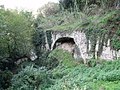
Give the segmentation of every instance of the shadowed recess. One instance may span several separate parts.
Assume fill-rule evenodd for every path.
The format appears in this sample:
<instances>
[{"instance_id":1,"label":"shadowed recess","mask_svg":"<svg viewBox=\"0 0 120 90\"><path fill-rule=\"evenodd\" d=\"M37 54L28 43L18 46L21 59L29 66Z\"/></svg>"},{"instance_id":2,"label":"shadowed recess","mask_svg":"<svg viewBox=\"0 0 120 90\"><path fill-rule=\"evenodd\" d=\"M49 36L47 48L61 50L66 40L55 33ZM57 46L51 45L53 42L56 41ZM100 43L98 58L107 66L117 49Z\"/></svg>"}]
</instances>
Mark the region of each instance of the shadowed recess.
<instances>
[{"instance_id":1,"label":"shadowed recess","mask_svg":"<svg viewBox=\"0 0 120 90\"><path fill-rule=\"evenodd\" d=\"M58 41L57 39L53 47L53 49L54 49L61 45L65 43L69 43L70 44L75 45L75 42L73 38L69 37L61 37L63 38L59 38Z\"/></svg>"}]
</instances>

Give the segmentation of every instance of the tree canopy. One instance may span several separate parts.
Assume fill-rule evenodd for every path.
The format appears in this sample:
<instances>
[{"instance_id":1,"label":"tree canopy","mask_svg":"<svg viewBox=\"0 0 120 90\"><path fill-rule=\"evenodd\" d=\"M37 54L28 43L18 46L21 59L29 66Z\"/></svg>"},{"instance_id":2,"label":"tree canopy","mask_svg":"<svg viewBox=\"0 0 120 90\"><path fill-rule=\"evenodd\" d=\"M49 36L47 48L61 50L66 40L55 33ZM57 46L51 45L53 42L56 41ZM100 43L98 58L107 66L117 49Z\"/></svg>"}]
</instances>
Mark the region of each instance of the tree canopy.
<instances>
[{"instance_id":1,"label":"tree canopy","mask_svg":"<svg viewBox=\"0 0 120 90\"><path fill-rule=\"evenodd\" d=\"M32 22L32 18L30 13L22 11L18 12L17 10L11 10L13 11L2 9L0 9L0 58L10 58L14 61L15 59L15 61L22 57L26 56L30 53L31 47L32 46L31 43L31 34L32 36L31 32L33 31Z\"/></svg>"}]
</instances>

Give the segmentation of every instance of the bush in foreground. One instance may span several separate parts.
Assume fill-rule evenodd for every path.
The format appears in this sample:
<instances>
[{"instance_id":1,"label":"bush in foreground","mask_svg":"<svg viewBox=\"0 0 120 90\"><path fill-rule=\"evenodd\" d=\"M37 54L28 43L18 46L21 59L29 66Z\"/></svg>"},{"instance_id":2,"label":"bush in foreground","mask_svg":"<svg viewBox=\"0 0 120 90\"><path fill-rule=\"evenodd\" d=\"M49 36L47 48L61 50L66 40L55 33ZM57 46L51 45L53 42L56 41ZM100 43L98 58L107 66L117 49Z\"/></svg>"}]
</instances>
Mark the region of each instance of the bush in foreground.
<instances>
[{"instance_id":1,"label":"bush in foreground","mask_svg":"<svg viewBox=\"0 0 120 90\"><path fill-rule=\"evenodd\" d=\"M22 71L15 75L14 76L12 79L12 88L11 86L10 90L44 90L44 88L46 88L50 86L53 82L52 81L52 76L49 72L48 73L44 67L42 68L43 67L39 68L35 68L32 64L32 66L28 66L22 70Z\"/></svg>"}]
</instances>

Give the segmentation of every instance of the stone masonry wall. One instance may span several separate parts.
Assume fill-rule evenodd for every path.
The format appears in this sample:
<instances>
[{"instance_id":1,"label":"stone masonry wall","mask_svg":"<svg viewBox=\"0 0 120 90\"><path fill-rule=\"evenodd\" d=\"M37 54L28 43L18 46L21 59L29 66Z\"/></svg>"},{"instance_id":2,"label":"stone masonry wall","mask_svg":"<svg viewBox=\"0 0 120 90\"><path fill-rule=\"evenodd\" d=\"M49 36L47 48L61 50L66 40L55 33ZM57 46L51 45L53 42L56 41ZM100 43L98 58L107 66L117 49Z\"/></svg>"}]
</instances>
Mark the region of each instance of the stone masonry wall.
<instances>
[{"instance_id":1,"label":"stone masonry wall","mask_svg":"<svg viewBox=\"0 0 120 90\"><path fill-rule=\"evenodd\" d=\"M52 41L51 50L53 50L53 47L56 41L60 38L65 37L69 37L74 39L75 45L76 45L78 49L77 50L77 55L74 55L76 59L77 57L78 59L81 58L84 60L88 59L93 58L93 56L90 52L92 45L90 41L91 40L87 40L86 35L84 32L80 31L53 31L52 34ZM112 50L109 44L110 44L110 40L109 39L106 46L103 46L103 49L101 54L99 58L102 59L109 60L111 60L116 59L120 57L120 51L118 51ZM96 45L95 52L95 58L98 58L97 55L97 53L99 49L98 50L99 44L98 40ZM87 41L89 41L89 45L86 44L88 44Z\"/></svg>"}]
</instances>

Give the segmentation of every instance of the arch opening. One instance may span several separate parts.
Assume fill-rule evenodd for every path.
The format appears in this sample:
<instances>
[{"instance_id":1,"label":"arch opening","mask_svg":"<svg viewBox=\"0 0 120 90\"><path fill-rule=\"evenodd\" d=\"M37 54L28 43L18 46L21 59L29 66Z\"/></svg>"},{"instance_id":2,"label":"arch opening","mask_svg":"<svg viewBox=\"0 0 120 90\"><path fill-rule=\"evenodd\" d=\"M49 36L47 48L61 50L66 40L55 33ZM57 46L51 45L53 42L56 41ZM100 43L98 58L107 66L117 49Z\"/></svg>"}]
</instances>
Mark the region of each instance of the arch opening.
<instances>
[{"instance_id":1,"label":"arch opening","mask_svg":"<svg viewBox=\"0 0 120 90\"><path fill-rule=\"evenodd\" d=\"M74 38L68 37L63 37L61 38L60 38L57 40L56 41L54 45L53 44L53 49L52 50L56 49L56 48L65 50L71 53L74 58L76 59L80 59L81 57L81 55L79 49L74 40Z\"/></svg>"},{"instance_id":2,"label":"arch opening","mask_svg":"<svg viewBox=\"0 0 120 90\"><path fill-rule=\"evenodd\" d=\"M58 48L58 49L62 49L68 51L72 53L74 52L75 44L75 42L73 38L67 37L61 37L63 38L59 38L58 41L57 39L53 47L53 49Z\"/></svg>"}]
</instances>

